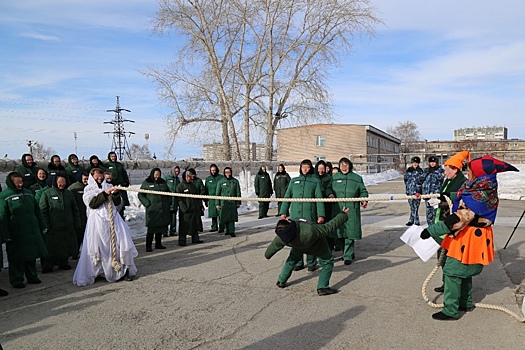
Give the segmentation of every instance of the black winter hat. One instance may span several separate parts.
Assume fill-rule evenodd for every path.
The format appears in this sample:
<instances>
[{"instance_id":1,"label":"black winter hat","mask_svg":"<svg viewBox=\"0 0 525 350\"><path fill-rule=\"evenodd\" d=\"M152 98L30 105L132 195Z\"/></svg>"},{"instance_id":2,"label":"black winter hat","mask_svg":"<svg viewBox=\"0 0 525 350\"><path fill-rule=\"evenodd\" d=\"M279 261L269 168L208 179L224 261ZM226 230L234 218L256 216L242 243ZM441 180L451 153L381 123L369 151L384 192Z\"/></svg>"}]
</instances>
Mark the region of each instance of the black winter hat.
<instances>
[{"instance_id":1,"label":"black winter hat","mask_svg":"<svg viewBox=\"0 0 525 350\"><path fill-rule=\"evenodd\" d=\"M281 220L279 220L276 226L275 231L276 233L282 241L286 244L288 244L294 237L297 230L296 224L295 221Z\"/></svg>"},{"instance_id":2,"label":"black winter hat","mask_svg":"<svg viewBox=\"0 0 525 350\"><path fill-rule=\"evenodd\" d=\"M421 159L417 156L415 156L411 158L411 162L414 163L414 162L419 164L420 162L421 164Z\"/></svg>"},{"instance_id":3,"label":"black winter hat","mask_svg":"<svg viewBox=\"0 0 525 350\"><path fill-rule=\"evenodd\" d=\"M439 159L435 156L430 156L428 159L429 164L431 162L439 163L438 160Z\"/></svg>"}]
</instances>

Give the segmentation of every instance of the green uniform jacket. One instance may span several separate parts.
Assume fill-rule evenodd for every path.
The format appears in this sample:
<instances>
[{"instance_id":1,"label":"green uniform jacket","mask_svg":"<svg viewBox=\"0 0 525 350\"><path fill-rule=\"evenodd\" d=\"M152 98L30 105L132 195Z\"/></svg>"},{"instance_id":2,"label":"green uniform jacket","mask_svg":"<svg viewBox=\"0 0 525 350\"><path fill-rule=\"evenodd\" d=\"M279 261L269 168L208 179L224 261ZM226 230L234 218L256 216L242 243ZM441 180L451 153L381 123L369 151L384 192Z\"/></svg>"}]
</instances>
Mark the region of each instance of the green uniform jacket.
<instances>
[{"instance_id":1,"label":"green uniform jacket","mask_svg":"<svg viewBox=\"0 0 525 350\"><path fill-rule=\"evenodd\" d=\"M200 199L185 197L178 197L179 215L179 235L189 235L191 236L197 234L201 210L201 201ZM200 194L193 182L187 182L184 180L176 186L175 193L194 194Z\"/></svg>"},{"instance_id":2,"label":"green uniform jacket","mask_svg":"<svg viewBox=\"0 0 525 350\"><path fill-rule=\"evenodd\" d=\"M108 170L98 157L99 156L92 155L94 156L91 156L89 161L89 165L86 170L89 172L94 168L97 168L103 171L103 172L107 172ZM92 163L93 158L95 158L98 160L98 164L96 167L93 162Z\"/></svg>"},{"instance_id":3,"label":"green uniform jacket","mask_svg":"<svg viewBox=\"0 0 525 350\"><path fill-rule=\"evenodd\" d=\"M286 172L282 172L284 173L277 172L274 178L274 183L273 181L274 189L274 190L276 198L283 198L285 194L291 180L290 175Z\"/></svg>"},{"instance_id":4,"label":"green uniform jacket","mask_svg":"<svg viewBox=\"0 0 525 350\"><path fill-rule=\"evenodd\" d=\"M130 183L127 171L125 169L123 164L117 161L112 163L109 157L109 152L108 155L108 162L104 166L108 169L106 170L112 174L112 185L117 186L129 187ZM127 193L126 191L119 191L122 198L123 204L125 207L130 205Z\"/></svg>"},{"instance_id":5,"label":"green uniform jacket","mask_svg":"<svg viewBox=\"0 0 525 350\"><path fill-rule=\"evenodd\" d=\"M175 193L176 188L179 183L181 182L178 176L176 176L172 173L168 173L164 178L170 190L170 192ZM178 198L176 197L172 197L170 211L174 213L178 210Z\"/></svg>"},{"instance_id":6,"label":"green uniform jacket","mask_svg":"<svg viewBox=\"0 0 525 350\"><path fill-rule=\"evenodd\" d=\"M60 173L67 177L67 172L65 167L64 167L61 162L57 167L53 162L49 162L47 168L48 176L53 176L53 177ZM54 155L50 158L53 159L54 157L58 157L61 158L58 155Z\"/></svg>"},{"instance_id":7,"label":"green uniform jacket","mask_svg":"<svg viewBox=\"0 0 525 350\"><path fill-rule=\"evenodd\" d=\"M87 172L87 170L81 166L79 165L74 165L71 160L72 156L77 156L73 154L72 154L68 156L68 165L65 169L67 174L69 184L73 184L77 182L77 181L81 181L81 176L82 172Z\"/></svg>"},{"instance_id":8,"label":"green uniform jacket","mask_svg":"<svg viewBox=\"0 0 525 350\"><path fill-rule=\"evenodd\" d=\"M37 182L37 172L38 168L36 163L34 161L31 167L28 166L25 157L31 154L23 154L21 160L23 165L19 167L15 170L22 175L24 182L24 188L28 188Z\"/></svg>"},{"instance_id":9,"label":"green uniform jacket","mask_svg":"<svg viewBox=\"0 0 525 350\"><path fill-rule=\"evenodd\" d=\"M79 211L73 193L67 189L61 190L53 186L43 194L40 200L39 205L45 220L47 228L47 232L45 236L45 242L50 258L65 259L78 255L78 246L76 236L76 231L80 226L80 220Z\"/></svg>"},{"instance_id":10,"label":"green uniform jacket","mask_svg":"<svg viewBox=\"0 0 525 350\"><path fill-rule=\"evenodd\" d=\"M443 221L450 211L448 204L444 196L448 196L453 203L455 199L457 192L460 188L467 180L463 173L460 170L455 177L451 180L445 179L442 185L440 192L440 201L436 215L436 221Z\"/></svg>"},{"instance_id":11,"label":"green uniform jacket","mask_svg":"<svg viewBox=\"0 0 525 350\"><path fill-rule=\"evenodd\" d=\"M40 209L32 193L28 189L17 190L8 175L6 179L7 188L0 193L0 232L6 245L9 261L16 262L20 262L31 261L40 257L44 257L48 255L42 234L45 227L45 222Z\"/></svg>"},{"instance_id":12,"label":"green uniform jacket","mask_svg":"<svg viewBox=\"0 0 525 350\"><path fill-rule=\"evenodd\" d=\"M261 167L255 177L254 186L255 192L258 197L263 198L270 198L273 193L272 184L270 176L267 172L263 172Z\"/></svg>"},{"instance_id":13,"label":"green uniform jacket","mask_svg":"<svg viewBox=\"0 0 525 350\"><path fill-rule=\"evenodd\" d=\"M320 181L312 174L301 175L292 179L283 198L323 198ZM290 218L294 220L297 219L304 219L311 222L317 222L318 217L325 217L324 203L320 202L283 202L280 210L279 215L287 214L290 209Z\"/></svg>"},{"instance_id":14,"label":"green uniform jacket","mask_svg":"<svg viewBox=\"0 0 525 350\"><path fill-rule=\"evenodd\" d=\"M51 187L47 185L45 186L39 190L35 192L35 198L37 202L38 203L39 203L42 196L45 192L51 188Z\"/></svg>"},{"instance_id":15,"label":"green uniform jacket","mask_svg":"<svg viewBox=\"0 0 525 350\"><path fill-rule=\"evenodd\" d=\"M36 194L44 188L46 187L46 182L48 175L47 170L43 169L44 168L37 168L37 173L39 169L40 169L44 170L46 173L46 179L42 180L41 180L37 178L37 182L30 186L28 189L36 196Z\"/></svg>"},{"instance_id":16,"label":"green uniform jacket","mask_svg":"<svg viewBox=\"0 0 525 350\"><path fill-rule=\"evenodd\" d=\"M290 246L300 253L309 254L316 256L321 252L316 251L319 247L318 241L329 237L341 226L348 220L348 216L343 212L342 211L329 222L325 224L311 224L297 220L296 219L297 231L292 240L287 244L284 243L278 235L277 235L265 251L265 257L269 259L286 245Z\"/></svg>"},{"instance_id":17,"label":"green uniform jacket","mask_svg":"<svg viewBox=\"0 0 525 350\"><path fill-rule=\"evenodd\" d=\"M83 200L83 197L85 185L80 181L78 181L68 187L68 189L73 195L77 204L78 209L79 213L81 227L85 227L87 222L87 214L86 210L87 210L86 206Z\"/></svg>"},{"instance_id":18,"label":"green uniform jacket","mask_svg":"<svg viewBox=\"0 0 525 350\"><path fill-rule=\"evenodd\" d=\"M224 177L218 182L216 190L216 195L226 197L241 197L240 186L238 180L232 177L228 178ZM241 201L228 200L224 200L220 199L219 204L221 207L220 213L220 217L221 223L236 222L238 221L238 215L237 206L240 206Z\"/></svg>"},{"instance_id":19,"label":"green uniform jacket","mask_svg":"<svg viewBox=\"0 0 525 350\"><path fill-rule=\"evenodd\" d=\"M203 183L203 182L200 178L196 176L192 181L198 191L198 194L202 195L206 195L206 188ZM207 206L207 200L203 200L199 199L200 202L204 201L204 202ZM201 215L203 215L203 212L201 212Z\"/></svg>"},{"instance_id":20,"label":"green uniform jacket","mask_svg":"<svg viewBox=\"0 0 525 350\"><path fill-rule=\"evenodd\" d=\"M218 173L214 176L211 175L206 178L205 183L206 191L207 195L213 196L217 195L217 185L220 180L224 178L224 176ZM219 211L215 207L220 204L218 200L210 199L208 206L208 217L210 218L219 217Z\"/></svg>"},{"instance_id":21,"label":"green uniform jacket","mask_svg":"<svg viewBox=\"0 0 525 350\"><path fill-rule=\"evenodd\" d=\"M368 192L364 184L361 176L353 172L346 173L346 175L340 172L335 174L331 177L331 181L326 190L327 195L333 194L336 198L368 198ZM350 239L362 239L361 221L360 208L361 202L357 201L355 202L338 202L335 211L336 212L344 207L349 208L349 218L345 225L338 230L338 237Z\"/></svg>"},{"instance_id":22,"label":"green uniform jacket","mask_svg":"<svg viewBox=\"0 0 525 350\"><path fill-rule=\"evenodd\" d=\"M171 197L169 196L144 193L139 193L138 198L146 209L146 226L149 228L158 228L164 230L171 222L170 213ZM158 167L151 170L150 175L142 184L140 188L142 189L155 191L170 192L167 184L165 180L161 178L157 181L154 181L153 173L157 170L161 171ZM163 230L158 232L164 232Z\"/></svg>"}]
</instances>

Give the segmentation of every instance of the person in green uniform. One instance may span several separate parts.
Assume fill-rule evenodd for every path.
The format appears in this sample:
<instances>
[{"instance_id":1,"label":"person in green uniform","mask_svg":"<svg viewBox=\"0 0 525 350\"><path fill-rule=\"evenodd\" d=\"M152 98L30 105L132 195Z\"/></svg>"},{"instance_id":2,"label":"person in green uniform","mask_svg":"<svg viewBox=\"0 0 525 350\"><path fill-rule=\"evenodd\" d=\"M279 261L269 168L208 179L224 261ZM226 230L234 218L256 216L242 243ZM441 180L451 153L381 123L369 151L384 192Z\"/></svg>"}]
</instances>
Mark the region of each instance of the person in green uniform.
<instances>
[{"instance_id":1,"label":"person in green uniform","mask_svg":"<svg viewBox=\"0 0 525 350\"><path fill-rule=\"evenodd\" d=\"M118 186L129 187L130 183L127 171L125 170L124 166L121 162L117 161L117 154L112 151L108 153L108 161L104 166L108 169L106 170L112 174L112 186ZM120 207L119 213L124 220L124 215L125 207L131 205L128 198L127 191L121 190L119 191L120 195L121 193L122 203Z\"/></svg>"},{"instance_id":2,"label":"person in green uniform","mask_svg":"<svg viewBox=\"0 0 525 350\"><path fill-rule=\"evenodd\" d=\"M6 247L9 265L9 274L10 284L16 288L24 288L24 274L28 283L35 284L42 283L37 275L36 264L36 259L48 255L43 237L46 227L40 208L33 195L28 189L23 188L24 184L24 178L20 173L12 172L7 175L6 182L7 188L0 193L0 233L6 243Z\"/></svg>"},{"instance_id":3,"label":"person in green uniform","mask_svg":"<svg viewBox=\"0 0 525 350\"><path fill-rule=\"evenodd\" d=\"M68 183L71 185L77 182L80 182L82 177L82 172L86 172L87 170L79 164L79 160L77 155L75 154L70 154L68 157L68 165L65 169L68 177Z\"/></svg>"},{"instance_id":4,"label":"person in green uniform","mask_svg":"<svg viewBox=\"0 0 525 350\"><path fill-rule=\"evenodd\" d=\"M326 190L331 180L331 176L326 173L327 163L323 160L319 160L315 166L314 172L316 177L320 180L321 186L321 190L324 198L328 197ZM325 202L323 203L325 210L325 223L331 219L332 215L332 208L335 204L332 202ZM334 232L332 237L327 238L330 248L333 249L335 243L336 237L336 232Z\"/></svg>"},{"instance_id":5,"label":"person in green uniform","mask_svg":"<svg viewBox=\"0 0 525 350\"><path fill-rule=\"evenodd\" d=\"M463 151L455 154L445 161L444 166L444 171L445 179L440 190L440 199L430 199L438 202L438 206L436 213L435 223L442 221L449 215L451 210L445 197L445 196L449 197L452 203L455 199L458 191L467 180L462 171L463 163L469 156L468 151ZM443 282L441 286L434 288L434 292L443 293L444 291L444 275L443 278ZM441 245L443 238L441 237L436 237L435 239L437 243ZM446 262L447 258L446 255L441 263L442 269ZM440 248L437 253L438 260L441 254L442 248Z\"/></svg>"},{"instance_id":6,"label":"person in green uniform","mask_svg":"<svg viewBox=\"0 0 525 350\"><path fill-rule=\"evenodd\" d=\"M190 168L186 171L190 172L190 173L192 177L192 181L197 189L199 194L202 195L206 195L206 188L203 183L203 181L198 177L197 176L196 170L194 168ZM198 218L198 232L203 232L203 229L202 216L204 216L205 204L207 207L208 203L207 200L199 200L200 206L200 214Z\"/></svg>"},{"instance_id":7,"label":"person in green uniform","mask_svg":"<svg viewBox=\"0 0 525 350\"><path fill-rule=\"evenodd\" d=\"M171 201L170 212L170 217L169 236L176 236L177 234L177 213L178 209L177 205L178 201L177 202L177 197L172 197ZM180 171L180 166L175 166L164 178L167 183L170 192L174 193L177 185L181 182L179 177ZM167 232L164 237L168 236Z\"/></svg>"},{"instance_id":8,"label":"person in green uniform","mask_svg":"<svg viewBox=\"0 0 525 350\"><path fill-rule=\"evenodd\" d=\"M266 259L269 259L286 245L291 247L289 255L281 271L276 284L279 288L285 288L290 277L297 263L302 260L303 254L309 254L319 257L319 261L321 268L318 281L317 292L320 296L333 294L339 291L329 287L329 281L333 270L334 262L331 250L327 242L326 238L330 237L336 230L348 220L348 209L343 207L342 211L329 222L325 224L308 223L301 220L290 221L283 219L279 220L276 226L276 236L266 250L265 255Z\"/></svg>"},{"instance_id":9,"label":"person in green uniform","mask_svg":"<svg viewBox=\"0 0 525 350\"><path fill-rule=\"evenodd\" d=\"M345 265L350 265L355 258L355 249L354 245L355 241L362 238L361 221L360 207L367 208L367 202L368 192L361 176L353 172L353 164L347 157L342 157L339 162L340 172L332 176L332 180L328 186L326 192L329 198L364 198L359 202L336 202L339 209L345 207L349 209L349 218L345 225L339 228L338 233L338 238L344 238L344 242L343 257Z\"/></svg>"},{"instance_id":10,"label":"person in green uniform","mask_svg":"<svg viewBox=\"0 0 525 350\"><path fill-rule=\"evenodd\" d=\"M87 222L87 208L83 200L84 190L88 183L89 175L85 170L81 174L81 179L68 187L68 190L71 191L75 199L79 212L80 222L80 226L77 230L76 233L78 248L77 252L78 252L83 241L84 237L85 230ZM77 256L73 256L73 259L79 258L77 253Z\"/></svg>"},{"instance_id":11,"label":"person in green uniform","mask_svg":"<svg viewBox=\"0 0 525 350\"><path fill-rule=\"evenodd\" d=\"M58 265L58 268L62 270L70 270L71 266L67 263L69 258L78 256L78 246L76 233L80 226L80 217L78 208L73 193L66 189L67 182L66 175L59 173L54 177L54 181L52 187L42 195L39 205L45 220L47 229L45 240L46 245L49 255L46 256L42 264L42 274L52 272L54 265Z\"/></svg>"},{"instance_id":12,"label":"person in green uniform","mask_svg":"<svg viewBox=\"0 0 525 350\"><path fill-rule=\"evenodd\" d=\"M309 159L304 159L300 165L300 175L292 179L285 194L284 198L323 198L320 180L314 176L314 171L312 163ZM279 213L282 219L286 219L288 212L291 220L303 220L312 223L324 223L325 217L324 204L321 202L284 202ZM316 257L308 254L307 259L308 271L315 271L317 268L317 261ZM302 259L295 268L297 272L305 267Z\"/></svg>"},{"instance_id":13,"label":"person in green uniform","mask_svg":"<svg viewBox=\"0 0 525 350\"><path fill-rule=\"evenodd\" d=\"M274 177L273 183L275 196L277 198L283 198L285 194L291 179L289 174L286 171L284 164L279 164L278 171ZM282 204L283 202L278 201L278 212L276 216L278 217L281 210Z\"/></svg>"},{"instance_id":14,"label":"person in green uniform","mask_svg":"<svg viewBox=\"0 0 525 350\"><path fill-rule=\"evenodd\" d=\"M66 169L62 164L60 156L56 155L51 156L51 160L48 164L48 172L49 176L53 176L54 177L58 174L66 175L67 180Z\"/></svg>"},{"instance_id":15,"label":"person in green uniform","mask_svg":"<svg viewBox=\"0 0 525 350\"><path fill-rule=\"evenodd\" d=\"M20 173L23 177L24 181L24 188L28 189L31 186L37 182L37 176L36 178L38 168L36 163L35 163L31 154L23 154L21 158L22 165L16 168L16 172Z\"/></svg>"},{"instance_id":16,"label":"person in green uniform","mask_svg":"<svg viewBox=\"0 0 525 350\"><path fill-rule=\"evenodd\" d=\"M176 197L178 201L179 215L179 232L178 243L181 247L187 245L186 239L189 234L192 238L192 243L200 244L204 242L199 237L198 231L201 208L201 200L196 198L184 197ZM182 181L177 186L175 192L182 194L193 194L195 195L200 194L192 179L192 173L189 171L185 171L182 176Z\"/></svg>"},{"instance_id":17,"label":"person in green uniform","mask_svg":"<svg viewBox=\"0 0 525 350\"><path fill-rule=\"evenodd\" d=\"M210 166L210 175L206 178L205 183L206 191L207 195L213 196L217 195L216 192L217 188L217 184L224 176L219 173L219 169L215 163ZM210 232L214 232L219 230L223 231L224 227L219 220L219 212L216 208L218 201L214 199L210 199L208 205L208 218L212 218L211 228Z\"/></svg>"},{"instance_id":18,"label":"person in green uniform","mask_svg":"<svg viewBox=\"0 0 525 350\"><path fill-rule=\"evenodd\" d=\"M98 156L96 155L92 155L89 159L89 164L90 164L86 170L90 173L92 169L97 168L95 169L99 169L103 172L109 171L108 170L100 160Z\"/></svg>"},{"instance_id":19,"label":"person in green uniform","mask_svg":"<svg viewBox=\"0 0 525 350\"><path fill-rule=\"evenodd\" d=\"M47 171L43 168L38 168L37 171L37 182L29 187L29 190L32 191L35 196L36 196L37 192L45 188L47 184L46 183L48 175Z\"/></svg>"},{"instance_id":20,"label":"person in green uniform","mask_svg":"<svg viewBox=\"0 0 525 350\"><path fill-rule=\"evenodd\" d=\"M230 235L231 237L235 237L235 224L238 220L238 209L241 205L241 201L227 200L220 199L217 204L216 207L220 215L220 222L225 226L225 235ZM230 167L225 167L224 172L224 178L219 181L217 185L216 194L217 196L226 197L241 197L240 186L238 180L233 177L232 170Z\"/></svg>"},{"instance_id":21,"label":"person in green uniform","mask_svg":"<svg viewBox=\"0 0 525 350\"><path fill-rule=\"evenodd\" d=\"M155 249L166 249L166 247L161 244L163 233L167 232L170 221L170 214L171 196L152 194L140 192L137 197L146 209L146 221L145 223L147 228L146 243L146 252L152 252L152 244L153 238L155 235ZM167 183L161 176L161 170L158 168L154 168L150 171L150 175L143 182L140 188L146 190L170 192Z\"/></svg>"},{"instance_id":22,"label":"person in green uniform","mask_svg":"<svg viewBox=\"0 0 525 350\"><path fill-rule=\"evenodd\" d=\"M260 198L270 198L273 193L272 184L270 176L267 172L266 166L261 166L258 172L255 177L254 186L255 191L256 195ZM269 202L265 201L261 201L259 204L259 214L258 219L262 219L268 217Z\"/></svg>"}]
</instances>

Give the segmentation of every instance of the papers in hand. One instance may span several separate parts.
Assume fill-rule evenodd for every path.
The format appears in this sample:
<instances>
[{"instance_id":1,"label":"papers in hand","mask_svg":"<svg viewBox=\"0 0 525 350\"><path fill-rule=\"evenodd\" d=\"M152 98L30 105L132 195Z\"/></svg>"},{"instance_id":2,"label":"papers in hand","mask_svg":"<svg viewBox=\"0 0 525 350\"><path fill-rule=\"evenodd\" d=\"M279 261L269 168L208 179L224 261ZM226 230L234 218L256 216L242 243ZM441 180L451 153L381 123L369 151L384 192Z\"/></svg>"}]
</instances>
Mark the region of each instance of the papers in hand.
<instances>
[{"instance_id":1,"label":"papers in hand","mask_svg":"<svg viewBox=\"0 0 525 350\"><path fill-rule=\"evenodd\" d=\"M416 225L409 228L405 231L405 233L399 238L408 245L411 246L418 256L425 262L435 255L440 246L436 242L435 240L431 238L424 240L419 237L424 228Z\"/></svg>"}]
</instances>

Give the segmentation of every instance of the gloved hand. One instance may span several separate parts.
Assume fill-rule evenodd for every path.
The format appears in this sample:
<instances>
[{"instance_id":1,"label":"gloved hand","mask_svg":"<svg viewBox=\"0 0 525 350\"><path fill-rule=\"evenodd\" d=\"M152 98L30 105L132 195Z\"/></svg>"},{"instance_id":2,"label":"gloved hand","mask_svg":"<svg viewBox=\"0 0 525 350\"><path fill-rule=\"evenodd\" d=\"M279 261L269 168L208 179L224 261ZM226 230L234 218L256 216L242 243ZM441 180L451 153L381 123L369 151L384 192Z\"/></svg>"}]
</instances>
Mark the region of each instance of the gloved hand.
<instances>
[{"instance_id":1,"label":"gloved hand","mask_svg":"<svg viewBox=\"0 0 525 350\"><path fill-rule=\"evenodd\" d=\"M419 193L415 193L414 195L416 198L417 199L421 199L421 194Z\"/></svg>"},{"instance_id":2,"label":"gloved hand","mask_svg":"<svg viewBox=\"0 0 525 350\"><path fill-rule=\"evenodd\" d=\"M444 221L445 224L449 230L452 230L454 225L455 224L459 222L460 222L460 220L459 216L454 213L446 217Z\"/></svg>"},{"instance_id":3,"label":"gloved hand","mask_svg":"<svg viewBox=\"0 0 525 350\"><path fill-rule=\"evenodd\" d=\"M440 202L441 201L437 198L430 198L428 201L429 205L430 205L435 208L437 208Z\"/></svg>"},{"instance_id":4,"label":"gloved hand","mask_svg":"<svg viewBox=\"0 0 525 350\"><path fill-rule=\"evenodd\" d=\"M425 229L421 232L420 237L420 238L424 240L430 238L431 236L428 230L426 229Z\"/></svg>"}]
</instances>

